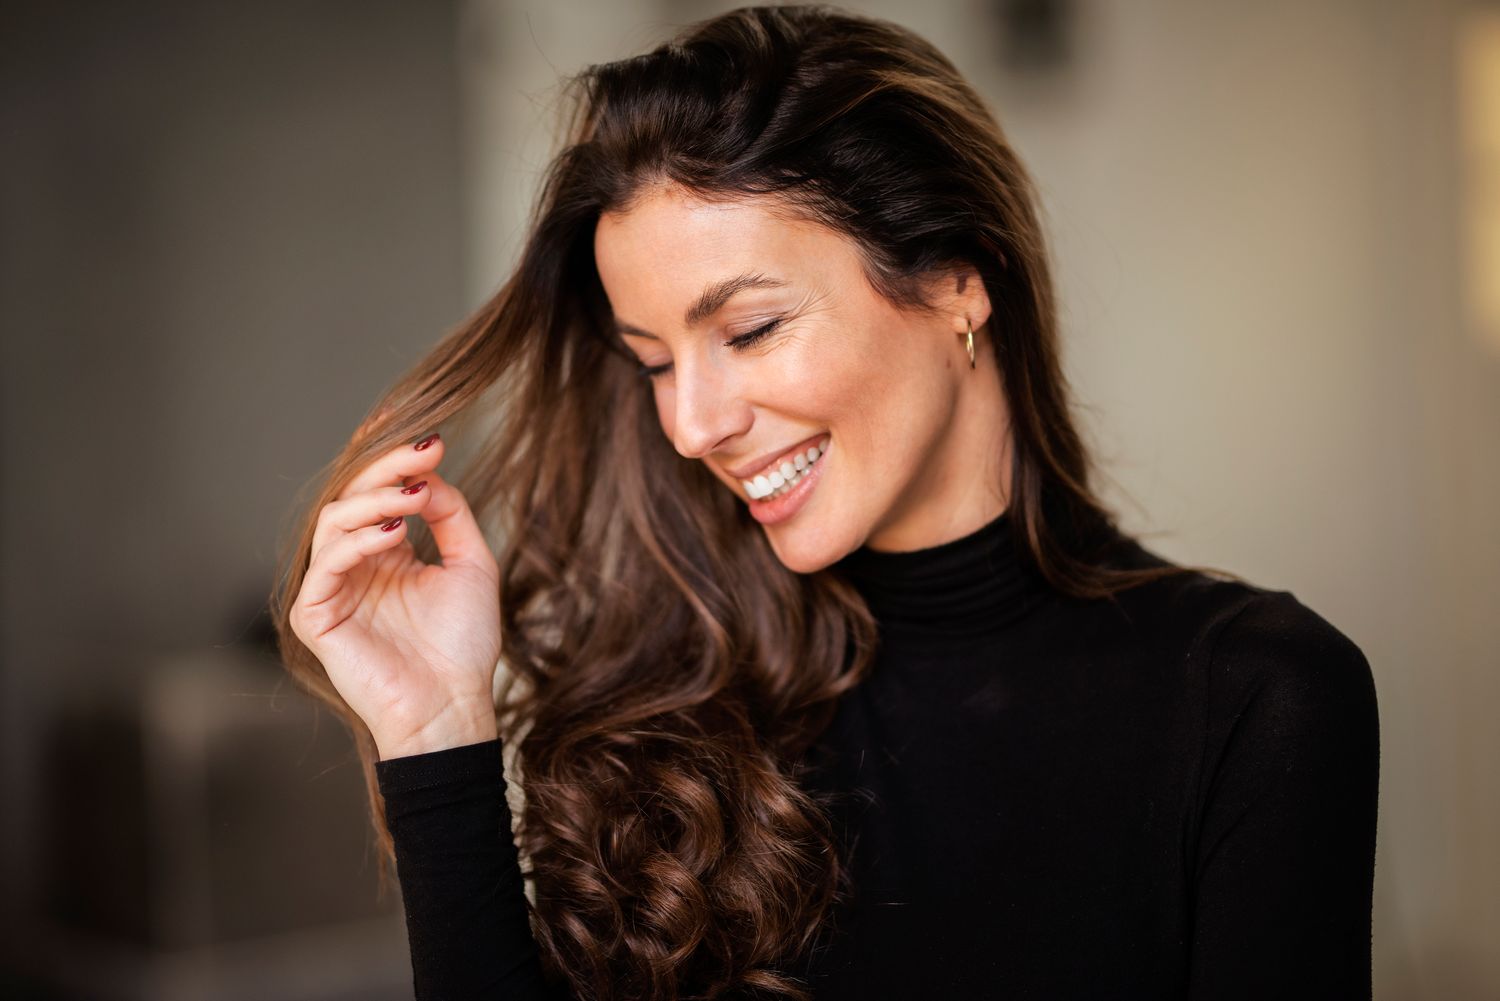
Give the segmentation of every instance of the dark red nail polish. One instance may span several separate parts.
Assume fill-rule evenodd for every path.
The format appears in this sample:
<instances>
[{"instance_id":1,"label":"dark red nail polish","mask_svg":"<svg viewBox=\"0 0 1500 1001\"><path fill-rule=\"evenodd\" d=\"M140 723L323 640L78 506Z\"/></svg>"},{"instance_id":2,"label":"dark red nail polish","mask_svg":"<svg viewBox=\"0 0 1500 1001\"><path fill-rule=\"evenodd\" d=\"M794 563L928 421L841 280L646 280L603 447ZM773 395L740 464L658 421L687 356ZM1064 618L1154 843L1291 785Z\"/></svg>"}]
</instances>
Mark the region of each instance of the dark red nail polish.
<instances>
[{"instance_id":1,"label":"dark red nail polish","mask_svg":"<svg viewBox=\"0 0 1500 1001\"><path fill-rule=\"evenodd\" d=\"M434 432L415 443L413 447L417 450L424 450L434 442L438 440L440 436L438 432Z\"/></svg>"},{"instance_id":2,"label":"dark red nail polish","mask_svg":"<svg viewBox=\"0 0 1500 1001\"><path fill-rule=\"evenodd\" d=\"M406 487L400 491L404 494L415 494L421 490L426 486L428 481L424 480L410 486Z\"/></svg>"},{"instance_id":3,"label":"dark red nail polish","mask_svg":"<svg viewBox=\"0 0 1500 1001\"><path fill-rule=\"evenodd\" d=\"M391 531L398 527L403 522L403 516L398 516L381 525L382 531Z\"/></svg>"}]
</instances>

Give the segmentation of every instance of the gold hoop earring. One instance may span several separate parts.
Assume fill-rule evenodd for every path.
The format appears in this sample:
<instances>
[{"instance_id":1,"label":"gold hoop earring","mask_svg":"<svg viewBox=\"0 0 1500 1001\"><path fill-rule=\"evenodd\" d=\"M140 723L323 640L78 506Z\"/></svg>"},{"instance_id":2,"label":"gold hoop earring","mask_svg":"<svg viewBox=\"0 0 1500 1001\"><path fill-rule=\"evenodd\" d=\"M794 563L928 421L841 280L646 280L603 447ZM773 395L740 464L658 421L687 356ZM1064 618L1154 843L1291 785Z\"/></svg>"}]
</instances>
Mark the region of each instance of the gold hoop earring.
<instances>
[{"instance_id":1,"label":"gold hoop earring","mask_svg":"<svg viewBox=\"0 0 1500 1001\"><path fill-rule=\"evenodd\" d=\"M966 340L966 346L972 370L976 367L976 359L972 326L971 321L966 316L966 325L967 329Z\"/></svg>"}]
</instances>

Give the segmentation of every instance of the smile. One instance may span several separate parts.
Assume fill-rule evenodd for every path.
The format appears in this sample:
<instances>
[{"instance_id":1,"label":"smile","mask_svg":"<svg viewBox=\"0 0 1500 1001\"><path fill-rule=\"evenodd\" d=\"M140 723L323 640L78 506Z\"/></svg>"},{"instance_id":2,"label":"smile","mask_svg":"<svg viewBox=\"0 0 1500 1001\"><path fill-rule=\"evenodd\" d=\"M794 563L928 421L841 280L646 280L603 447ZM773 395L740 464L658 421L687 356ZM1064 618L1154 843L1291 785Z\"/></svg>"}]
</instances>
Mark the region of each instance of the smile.
<instances>
[{"instance_id":1,"label":"smile","mask_svg":"<svg viewBox=\"0 0 1500 1001\"><path fill-rule=\"evenodd\" d=\"M767 467L767 471L757 475L753 479L740 481L751 500L762 500L778 496L793 488L828 449L829 439L825 437L822 441L781 460L779 464Z\"/></svg>"}]
</instances>

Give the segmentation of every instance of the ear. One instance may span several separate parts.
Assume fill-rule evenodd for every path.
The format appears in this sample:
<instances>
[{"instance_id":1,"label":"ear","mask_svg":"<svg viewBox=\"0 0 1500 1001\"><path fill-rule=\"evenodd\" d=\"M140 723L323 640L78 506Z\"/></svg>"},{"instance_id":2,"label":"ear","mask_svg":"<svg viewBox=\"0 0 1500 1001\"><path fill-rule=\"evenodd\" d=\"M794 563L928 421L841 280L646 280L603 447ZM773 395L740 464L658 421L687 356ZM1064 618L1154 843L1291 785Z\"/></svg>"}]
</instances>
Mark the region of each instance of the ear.
<instances>
[{"instance_id":1,"label":"ear","mask_svg":"<svg viewBox=\"0 0 1500 1001\"><path fill-rule=\"evenodd\" d=\"M987 290L978 269L967 263L961 263L940 273L932 289L933 301L940 316L944 317L951 332L964 335L969 323L977 331L990 318L992 306Z\"/></svg>"},{"instance_id":2,"label":"ear","mask_svg":"<svg viewBox=\"0 0 1500 1001\"><path fill-rule=\"evenodd\" d=\"M970 264L964 264L949 274L945 282L948 293L947 314L953 317L953 333L965 333L971 323L976 331L990 320L990 292L985 286L978 269Z\"/></svg>"}]
</instances>

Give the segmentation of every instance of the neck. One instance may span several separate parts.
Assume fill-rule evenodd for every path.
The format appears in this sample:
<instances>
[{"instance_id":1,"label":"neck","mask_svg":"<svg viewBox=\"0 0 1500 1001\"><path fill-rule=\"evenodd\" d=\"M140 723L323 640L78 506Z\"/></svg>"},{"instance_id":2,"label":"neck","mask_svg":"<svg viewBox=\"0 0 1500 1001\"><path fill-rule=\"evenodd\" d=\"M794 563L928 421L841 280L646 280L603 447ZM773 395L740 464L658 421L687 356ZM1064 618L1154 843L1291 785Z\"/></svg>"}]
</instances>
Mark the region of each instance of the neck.
<instances>
[{"instance_id":1,"label":"neck","mask_svg":"<svg viewBox=\"0 0 1500 1001\"><path fill-rule=\"evenodd\" d=\"M975 370L968 369L966 359L959 377L953 415L902 495L865 539L864 547L880 552L904 552L928 548L969 535L994 520L1008 508L1011 491L1011 435L1004 395L992 356L982 350Z\"/></svg>"}]
</instances>

